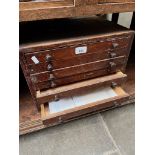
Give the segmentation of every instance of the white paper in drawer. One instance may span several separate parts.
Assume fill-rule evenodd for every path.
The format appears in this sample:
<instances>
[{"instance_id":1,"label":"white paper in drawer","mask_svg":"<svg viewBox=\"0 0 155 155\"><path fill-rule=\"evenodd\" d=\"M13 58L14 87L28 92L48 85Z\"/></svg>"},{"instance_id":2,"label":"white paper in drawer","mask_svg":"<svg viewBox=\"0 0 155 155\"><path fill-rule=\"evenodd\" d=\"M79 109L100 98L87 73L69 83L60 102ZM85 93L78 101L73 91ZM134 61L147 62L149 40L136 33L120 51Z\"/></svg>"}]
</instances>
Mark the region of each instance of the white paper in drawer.
<instances>
[{"instance_id":1,"label":"white paper in drawer","mask_svg":"<svg viewBox=\"0 0 155 155\"><path fill-rule=\"evenodd\" d=\"M58 112L73 108L75 107L75 105L71 97L69 98L65 98L58 101L55 101L49 102L49 112L52 113Z\"/></svg>"},{"instance_id":2,"label":"white paper in drawer","mask_svg":"<svg viewBox=\"0 0 155 155\"><path fill-rule=\"evenodd\" d=\"M91 103L102 100L107 99L118 95L113 91L114 90L110 87L105 88L101 87L103 88L99 88L97 89L92 91L91 89L89 92L88 92L81 95L75 96L73 96L73 100L75 104L75 106L79 106L84 105L90 103Z\"/></svg>"},{"instance_id":3,"label":"white paper in drawer","mask_svg":"<svg viewBox=\"0 0 155 155\"><path fill-rule=\"evenodd\" d=\"M72 97L62 99L58 101L55 101L49 102L49 111L50 113L54 113L62 111L76 107L84 105L98 101L106 99L117 96L117 95L113 90L111 87L104 87L100 88L93 90L88 91L90 92L84 93L80 95L70 96Z\"/></svg>"}]
</instances>

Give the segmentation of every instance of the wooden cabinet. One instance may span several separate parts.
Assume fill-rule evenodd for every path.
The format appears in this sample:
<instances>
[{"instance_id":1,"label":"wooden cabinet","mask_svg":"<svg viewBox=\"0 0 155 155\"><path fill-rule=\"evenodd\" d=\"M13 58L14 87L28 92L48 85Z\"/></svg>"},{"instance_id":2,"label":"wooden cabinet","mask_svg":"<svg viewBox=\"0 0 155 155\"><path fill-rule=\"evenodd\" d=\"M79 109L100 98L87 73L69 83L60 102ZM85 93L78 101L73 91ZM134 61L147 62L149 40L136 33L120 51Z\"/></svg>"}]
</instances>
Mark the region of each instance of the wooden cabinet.
<instances>
[{"instance_id":1,"label":"wooden cabinet","mask_svg":"<svg viewBox=\"0 0 155 155\"><path fill-rule=\"evenodd\" d=\"M130 102L134 102L134 65L129 63L126 72L125 70L134 33L131 31L115 24L109 22L103 21L103 18L88 18L81 19L78 17L90 16L98 16L111 13L130 12L135 11L135 0L19 0L20 42L20 63L25 77L29 87L29 91L25 82L19 83L22 90L20 93L20 134L24 134L32 132L51 126L89 115L93 113L116 107ZM76 95L80 98L94 96L87 103L83 104L82 100L79 100L79 106L75 105L68 109L64 109L57 112L50 108L51 103L58 103ZM102 98L105 94L102 88L108 88L116 95L112 97ZM93 94L98 88L100 93L94 94L101 97L100 99L95 101L94 98L96 98ZM77 17L76 20L71 18Z\"/></svg>"},{"instance_id":2,"label":"wooden cabinet","mask_svg":"<svg viewBox=\"0 0 155 155\"><path fill-rule=\"evenodd\" d=\"M120 26L104 21L102 17L101 18L81 19L79 17L90 16L98 16L111 13L132 12L135 10L135 0L19 0L20 42L20 63L25 77L29 87L29 91L26 84L20 81L20 87L23 89L20 92L20 128L20 134L24 134L32 132L51 126L89 115L93 113L105 110L129 103L134 102L134 64L128 63L126 72L125 70L134 33ZM79 100L80 107L76 105L66 109L56 111L50 108L51 103L58 103L76 95L80 98L93 96L87 103L83 104L82 100ZM106 96L102 88L109 88L116 95L108 98L103 98L101 96ZM99 93L95 95L101 97L99 100L94 100L94 94L91 94L98 89L100 89ZM77 16L77 19L69 19ZM81 47L85 48L81 51ZM78 50L80 54L76 54ZM118 16L116 13L116 20Z\"/></svg>"},{"instance_id":3,"label":"wooden cabinet","mask_svg":"<svg viewBox=\"0 0 155 155\"><path fill-rule=\"evenodd\" d=\"M123 83L126 76L123 73L125 69L129 54L134 34L134 32L108 21L104 21L97 17L93 18L89 18L68 20L59 21L55 24L45 24L43 28L43 32L39 33L39 35L44 35L44 37L39 40L37 36L32 34L37 34L37 30L34 25L28 25L33 27L22 36L20 36L21 40L20 51L20 62L32 95L35 103L40 109L40 105L44 104L57 98L62 98L82 91L89 88L89 89L98 86L102 86L106 85L111 87L113 82L119 86ZM59 29L63 27L62 26L62 21L64 24L64 29ZM22 38L27 38L25 39L22 42Z\"/></svg>"}]
</instances>

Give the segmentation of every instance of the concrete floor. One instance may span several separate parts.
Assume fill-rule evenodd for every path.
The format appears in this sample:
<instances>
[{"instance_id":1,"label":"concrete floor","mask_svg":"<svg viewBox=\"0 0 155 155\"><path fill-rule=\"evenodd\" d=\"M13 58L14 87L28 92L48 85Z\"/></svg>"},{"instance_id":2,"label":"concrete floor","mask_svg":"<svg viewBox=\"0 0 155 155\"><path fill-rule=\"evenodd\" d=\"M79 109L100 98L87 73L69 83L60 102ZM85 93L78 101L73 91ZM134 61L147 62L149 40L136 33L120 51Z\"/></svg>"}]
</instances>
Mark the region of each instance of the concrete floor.
<instances>
[{"instance_id":1,"label":"concrete floor","mask_svg":"<svg viewBox=\"0 0 155 155\"><path fill-rule=\"evenodd\" d=\"M125 106L101 113L67 123L66 124L53 127L34 133L26 135L20 137L20 155L134 155L134 133L135 123L134 118L135 112L134 103L129 105Z\"/></svg>"}]
</instances>

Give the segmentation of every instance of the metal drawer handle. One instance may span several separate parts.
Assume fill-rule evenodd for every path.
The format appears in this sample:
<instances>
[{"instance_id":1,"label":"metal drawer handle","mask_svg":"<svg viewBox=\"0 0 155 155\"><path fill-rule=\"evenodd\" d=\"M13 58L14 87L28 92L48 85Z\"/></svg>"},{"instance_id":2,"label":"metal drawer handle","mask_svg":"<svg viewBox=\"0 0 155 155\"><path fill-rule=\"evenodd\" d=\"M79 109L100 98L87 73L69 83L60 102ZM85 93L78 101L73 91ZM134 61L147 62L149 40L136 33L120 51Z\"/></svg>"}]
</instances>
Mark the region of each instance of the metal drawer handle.
<instances>
[{"instance_id":1,"label":"metal drawer handle","mask_svg":"<svg viewBox=\"0 0 155 155\"><path fill-rule=\"evenodd\" d=\"M53 87L51 88L56 87L56 85L52 80L51 83L51 87Z\"/></svg>"},{"instance_id":2,"label":"metal drawer handle","mask_svg":"<svg viewBox=\"0 0 155 155\"><path fill-rule=\"evenodd\" d=\"M111 85L112 88L114 88L118 86L116 82L112 82Z\"/></svg>"},{"instance_id":3,"label":"metal drawer handle","mask_svg":"<svg viewBox=\"0 0 155 155\"><path fill-rule=\"evenodd\" d=\"M112 62L110 62L110 69L116 69L116 63Z\"/></svg>"},{"instance_id":4,"label":"metal drawer handle","mask_svg":"<svg viewBox=\"0 0 155 155\"><path fill-rule=\"evenodd\" d=\"M115 48L119 46L119 44L117 43L112 43L113 48Z\"/></svg>"},{"instance_id":5,"label":"metal drawer handle","mask_svg":"<svg viewBox=\"0 0 155 155\"><path fill-rule=\"evenodd\" d=\"M51 64L48 64L47 69L49 71L51 71L53 68Z\"/></svg>"},{"instance_id":6,"label":"metal drawer handle","mask_svg":"<svg viewBox=\"0 0 155 155\"><path fill-rule=\"evenodd\" d=\"M113 58L117 56L117 54L113 52L110 53L110 58Z\"/></svg>"},{"instance_id":7,"label":"metal drawer handle","mask_svg":"<svg viewBox=\"0 0 155 155\"><path fill-rule=\"evenodd\" d=\"M52 74L51 73L49 79L51 80L55 79L54 75Z\"/></svg>"},{"instance_id":8,"label":"metal drawer handle","mask_svg":"<svg viewBox=\"0 0 155 155\"><path fill-rule=\"evenodd\" d=\"M60 100L58 96L59 95L55 95L54 97L54 101L59 101Z\"/></svg>"},{"instance_id":9,"label":"metal drawer handle","mask_svg":"<svg viewBox=\"0 0 155 155\"><path fill-rule=\"evenodd\" d=\"M48 62L52 60L52 56L48 54L46 56L46 61Z\"/></svg>"}]
</instances>

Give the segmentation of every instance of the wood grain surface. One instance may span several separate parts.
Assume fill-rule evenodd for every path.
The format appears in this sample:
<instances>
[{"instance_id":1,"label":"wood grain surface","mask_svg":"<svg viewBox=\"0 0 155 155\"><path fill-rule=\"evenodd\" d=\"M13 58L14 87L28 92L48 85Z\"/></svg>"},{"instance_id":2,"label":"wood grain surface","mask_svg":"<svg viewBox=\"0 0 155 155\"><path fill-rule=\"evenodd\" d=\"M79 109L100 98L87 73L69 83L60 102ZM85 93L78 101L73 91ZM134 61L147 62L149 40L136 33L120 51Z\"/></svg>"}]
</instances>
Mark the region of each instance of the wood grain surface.
<instances>
[{"instance_id":1,"label":"wood grain surface","mask_svg":"<svg viewBox=\"0 0 155 155\"><path fill-rule=\"evenodd\" d=\"M75 0L74 4L73 1L74 0L70 0L67 2L48 2L20 2L19 7L19 16L20 22L28 21L32 21L48 19L63 18L75 17L82 16L88 16L100 14L116 13L121 12L131 12L135 10L135 1L133 0Z\"/></svg>"}]
</instances>

